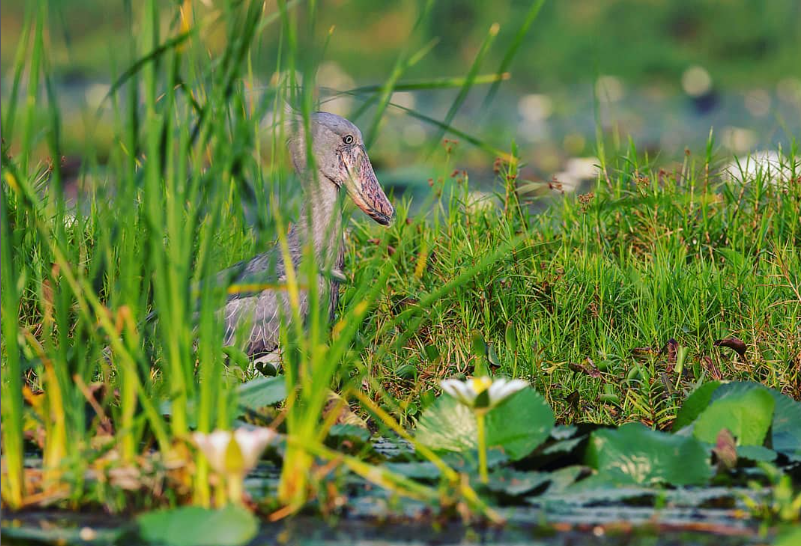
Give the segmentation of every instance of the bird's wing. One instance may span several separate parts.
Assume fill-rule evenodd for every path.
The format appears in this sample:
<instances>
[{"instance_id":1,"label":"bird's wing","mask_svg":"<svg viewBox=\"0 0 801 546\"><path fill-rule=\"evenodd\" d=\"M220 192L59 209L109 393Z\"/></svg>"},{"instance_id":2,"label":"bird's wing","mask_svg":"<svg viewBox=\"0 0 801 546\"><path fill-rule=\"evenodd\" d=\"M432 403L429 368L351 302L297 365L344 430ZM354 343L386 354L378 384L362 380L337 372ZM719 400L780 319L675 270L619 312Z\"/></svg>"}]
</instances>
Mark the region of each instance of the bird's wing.
<instances>
[{"instance_id":1,"label":"bird's wing","mask_svg":"<svg viewBox=\"0 0 801 546\"><path fill-rule=\"evenodd\" d=\"M267 289L275 287L284 277L284 267L283 258L279 252L270 251L257 255L250 259L239 262L217 274L215 281L217 287L224 288L229 291L228 300L253 296Z\"/></svg>"}]
</instances>

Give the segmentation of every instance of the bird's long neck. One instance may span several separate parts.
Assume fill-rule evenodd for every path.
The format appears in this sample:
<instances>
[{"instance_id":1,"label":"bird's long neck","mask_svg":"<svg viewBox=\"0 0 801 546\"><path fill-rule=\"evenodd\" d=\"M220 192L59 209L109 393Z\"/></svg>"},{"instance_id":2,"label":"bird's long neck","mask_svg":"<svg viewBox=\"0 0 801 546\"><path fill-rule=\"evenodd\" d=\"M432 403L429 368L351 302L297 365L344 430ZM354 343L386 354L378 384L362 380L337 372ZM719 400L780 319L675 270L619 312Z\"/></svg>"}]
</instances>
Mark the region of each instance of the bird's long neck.
<instances>
[{"instance_id":1,"label":"bird's long neck","mask_svg":"<svg viewBox=\"0 0 801 546\"><path fill-rule=\"evenodd\" d=\"M305 185L305 193L298 222L292 228L302 246L312 242L318 266L321 270L329 271L333 268L339 268L341 257L343 241L343 225L342 208L337 187L324 178L318 181L310 180Z\"/></svg>"}]
</instances>

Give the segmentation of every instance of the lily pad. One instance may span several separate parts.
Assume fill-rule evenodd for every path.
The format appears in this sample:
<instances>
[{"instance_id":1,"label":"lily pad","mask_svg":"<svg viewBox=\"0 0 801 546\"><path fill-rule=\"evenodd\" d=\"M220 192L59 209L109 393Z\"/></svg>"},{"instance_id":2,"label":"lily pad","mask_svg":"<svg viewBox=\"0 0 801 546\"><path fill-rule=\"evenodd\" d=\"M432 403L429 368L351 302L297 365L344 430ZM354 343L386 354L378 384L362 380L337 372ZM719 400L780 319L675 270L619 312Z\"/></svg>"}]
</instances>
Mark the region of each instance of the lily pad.
<instances>
[{"instance_id":1,"label":"lily pad","mask_svg":"<svg viewBox=\"0 0 801 546\"><path fill-rule=\"evenodd\" d=\"M775 402L771 427L771 445L776 452L781 453L791 459L801 462L801 403L798 402L776 390L755 382L734 382L722 386L719 392L715 392L715 398L723 399L732 396L738 396L750 391L757 390L769 393Z\"/></svg>"},{"instance_id":2,"label":"lily pad","mask_svg":"<svg viewBox=\"0 0 801 546\"><path fill-rule=\"evenodd\" d=\"M699 417L709 405L731 397L741 400L743 396L752 391L768 392L773 399L774 405L770 427L770 444L775 451L793 460L801 461L801 404L778 391L755 382L720 382L716 381L705 384L690 395L680 411L673 428L675 430L683 429L680 434L690 431L693 433ZM746 415L745 423L753 426L751 415ZM745 444L740 439L740 448Z\"/></svg>"},{"instance_id":3,"label":"lily pad","mask_svg":"<svg viewBox=\"0 0 801 546\"><path fill-rule=\"evenodd\" d=\"M434 480L439 478L441 474L440 468L430 462L427 461L423 462L400 462L394 463L392 462L384 463L383 467L387 470L408 478L430 480Z\"/></svg>"},{"instance_id":4,"label":"lily pad","mask_svg":"<svg viewBox=\"0 0 801 546\"><path fill-rule=\"evenodd\" d=\"M120 540L129 530L125 525L116 529L81 527L61 527L57 525L52 527L41 527L25 526L17 527L3 523L2 530L2 537L12 543L17 540L22 544L79 544L110 545L117 544Z\"/></svg>"},{"instance_id":5,"label":"lily pad","mask_svg":"<svg viewBox=\"0 0 801 546\"><path fill-rule=\"evenodd\" d=\"M168 510L157 511L143 514L136 518L140 536L144 541L161 546L240 546L248 543L257 535L259 525L256 517L244 508L233 506L228 506L220 510L215 510L189 506Z\"/></svg>"},{"instance_id":6,"label":"lily pad","mask_svg":"<svg viewBox=\"0 0 801 546\"><path fill-rule=\"evenodd\" d=\"M329 437L346 438L357 440L363 443L367 442L370 438L371 434L369 430L355 425L347 424L337 424L332 426L329 432Z\"/></svg>"},{"instance_id":7,"label":"lily pad","mask_svg":"<svg viewBox=\"0 0 801 546\"><path fill-rule=\"evenodd\" d=\"M696 438L678 436L652 430L639 423L627 423L616 429L605 429L592 432L587 453L587 464L598 471L592 482L621 485L640 485L651 486L659 484L690 485L706 483L713 473L707 448Z\"/></svg>"},{"instance_id":8,"label":"lily pad","mask_svg":"<svg viewBox=\"0 0 801 546\"><path fill-rule=\"evenodd\" d=\"M529 492L551 481L551 477L549 473L545 472L527 471L518 471L508 468L491 473L487 487L493 491L513 496L518 496Z\"/></svg>"},{"instance_id":9,"label":"lily pad","mask_svg":"<svg viewBox=\"0 0 801 546\"><path fill-rule=\"evenodd\" d=\"M796 546L801 543L801 527L787 527L776 537L775 546Z\"/></svg>"},{"instance_id":10,"label":"lily pad","mask_svg":"<svg viewBox=\"0 0 801 546\"><path fill-rule=\"evenodd\" d=\"M550 484L545 494L556 494L562 492L575 483L584 472L589 472L589 469L584 466L575 465L565 467L549 472Z\"/></svg>"},{"instance_id":11,"label":"lily pad","mask_svg":"<svg viewBox=\"0 0 801 546\"><path fill-rule=\"evenodd\" d=\"M497 447L503 450L511 460L518 460L529 454L548 437L554 424L554 418L552 410L541 396L532 389L528 388L519 392L503 404L488 412L486 416L487 447ZM477 449L477 433L475 416L471 410L450 396L442 396L422 414L417 426L417 438L422 444L437 450L463 452Z\"/></svg>"},{"instance_id":12,"label":"lily pad","mask_svg":"<svg viewBox=\"0 0 801 546\"><path fill-rule=\"evenodd\" d=\"M761 446L771 425L775 403L773 397L767 389L749 389L713 400L707 409L702 412L695 422L693 433L697 439L710 443L715 443L718 434L723 428L728 429L737 440L738 445L749 446Z\"/></svg>"},{"instance_id":13,"label":"lily pad","mask_svg":"<svg viewBox=\"0 0 801 546\"><path fill-rule=\"evenodd\" d=\"M566 440L574 436L578 429L575 425L559 425L554 427L551 431L550 435L553 439L558 440Z\"/></svg>"},{"instance_id":14,"label":"lily pad","mask_svg":"<svg viewBox=\"0 0 801 546\"><path fill-rule=\"evenodd\" d=\"M774 450L796 461L801 461L801 403L775 390L771 390L775 404L771 436L772 446Z\"/></svg>"},{"instance_id":15,"label":"lily pad","mask_svg":"<svg viewBox=\"0 0 801 546\"><path fill-rule=\"evenodd\" d=\"M501 447L507 454L511 460L518 460L528 455L544 441L548 438L555 422L553 411L542 396L532 389L528 388L521 391L502 405L494 409L487 414L487 440L489 445Z\"/></svg>"},{"instance_id":16,"label":"lily pad","mask_svg":"<svg viewBox=\"0 0 801 546\"><path fill-rule=\"evenodd\" d=\"M550 445L540 452L544 455L553 455L561 453L570 453L585 440L586 436L580 436L578 437L556 442Z\"/></svg>"},{"instance_id":17,"label":"lily pad","mask_svg":"<svg viewBox=\"0 0 801 546\"><path fill-rule=\"evenodd\" d=\"M243 384L237 389L239 405L247 409L254 410L279 403L286 398L286 385L284 376L278 376L274 377L263 377L255 379Z\"/></svg>"},{"instance_id":18,"label":"lily pad","mask_svg":"<svg viewBox=\"0 0 801 546\"><path fill-rule=\"evenodd\" d=\"M441 459L449 466L456 471L461 473L476 474L479 466L478 459L478 450L475 449L458 452L443 453ZM489 448L487 451L487 464L489 469L505 464L509 462L509 458L505 452L499 448Z\"/></svg>"},{"instance_id":19,"label":"lily pad","mask_svg":"<svg viewBox=\"0 0 801 546\"><path fill-rule=\"evenodd\" d=\"M476 449L477 444L476 439L477 431L475 417L470 409L450 396L440 396L429 408L425 410L417 424L417 441L436 450L458 452Z\"/></svg>"},{"instance_id":20,"label":"lily pad","mask_svg":"<svg viewBox=\"0 0 801 546\"><path fill-rule=\"evenodd\" d=\"M743 446L738 446L736 450L737 456L740 458L747 459L753 461L773 462L777 457L777 453L773 450L762 446L752 445L745 445Z\"/></svg>"},{"instance_id":21,"label":"lily pad","mask_svg":"<svg viewBox=\"0 0 801 546\"><path fill-rule=\"evenodd\" d=\"M721 385L721 381L712 381L702 385L694 390L683 403L678 413L673 425L672 430L677 431L691 424L709 405L715 390Z\"/></svg>"}]
</instances>

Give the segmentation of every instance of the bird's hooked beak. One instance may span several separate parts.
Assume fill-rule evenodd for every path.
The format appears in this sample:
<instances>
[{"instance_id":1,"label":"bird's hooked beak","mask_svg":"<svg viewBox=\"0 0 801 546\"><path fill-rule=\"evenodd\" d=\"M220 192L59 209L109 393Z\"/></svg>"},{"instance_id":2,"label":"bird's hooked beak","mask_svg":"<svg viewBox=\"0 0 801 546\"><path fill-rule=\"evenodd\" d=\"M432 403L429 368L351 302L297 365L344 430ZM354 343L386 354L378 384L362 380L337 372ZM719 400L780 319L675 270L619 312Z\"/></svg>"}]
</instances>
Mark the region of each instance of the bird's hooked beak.
<instances>
[{"instance_id":1,"label":"bird's hooked beak","mask_svg":"<svg viewBox=\"0 0 801 546\"><path fill-rule=\"evenodd\" d=\"M358 145L343 150L341 156L346 170L345 185L349 195L358 207L378 223L386 226L390 224L394 217L394 209L381 187L378 181L364 146Z\"/></svg>"}]
</instances>

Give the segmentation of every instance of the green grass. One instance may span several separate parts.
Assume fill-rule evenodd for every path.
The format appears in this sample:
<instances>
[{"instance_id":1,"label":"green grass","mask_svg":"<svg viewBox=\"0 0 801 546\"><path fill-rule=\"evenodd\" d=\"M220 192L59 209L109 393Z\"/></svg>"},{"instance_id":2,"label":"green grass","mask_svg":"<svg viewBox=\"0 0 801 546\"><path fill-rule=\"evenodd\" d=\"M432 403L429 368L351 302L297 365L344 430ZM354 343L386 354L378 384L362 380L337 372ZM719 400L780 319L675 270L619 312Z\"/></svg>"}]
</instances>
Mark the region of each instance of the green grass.
<instances>
[{"instance_id":1,"label":"green grass","mask_svg":"<svg viewBox=\"0 0 801 546\"><path fill-rule=\"evenodd\" d=\"M2 206L2 348L4 501L18 507L28 493L47 492L63 505L95 504L116 511L179 503L209 505L222 498L204 458L191 448L190 432L235 427L236 387L250 375L223 359L222 330L216 313L226 292L200 280L285 238L286 227L303 204L286 157L281 124L261 125L267 111L282 112L285 99L294 102L306 124L315 105L314 74L329 45L314 17L300 18L296 2L281 3L275 12L262 14L262 2L231 2L218 12L182 13L152 0L125 11L127 52L139 61L120 71L106 103L115 128L107 158L86 153L80 178L85 188L73 210L66 205L60 162L37 160L41 148L52 158L62 157L63 127L45 35L49 28L45 0L32 9L13 70L13 99L3 105ZM463 142L445 141L427 161L433 183L429 198L410 217L411 203L397 199L398 221L388 231L358 216L350 225L344 292L332 336L320 300L313 294L309 321L284 330L285 366L289 395L281 417L289 437L279 502L298 510L308 497L311 457L338 458L322 444L333 420L322 415L332 385L383 426L402 432L437 395L437 380L492 366L496 373L529 379L556 410L559 422L641 420L660 428L668 426L686 390L709 376L710 363L727 379L755 379L799 398L801 288L801 184L797 167L791 183L773 186L764 173L754 182L724 184L713 175L714 144L670 173L635 150L600 146L604 173L591 194L554 197L536 213L518 192L520 162L514 145L506 153L448 125L473 86L498 80L478 73L495 33L491 26L466 78L403 81L406 70L431 52L430 46L403 51L385 83L357 91L373 109L359 123L379 131L394 89L460 89L443 122L399 108ZM87 471L152 466L153 461L184 461L160 496L133 495L102 480L84 480ZM488 208L469 206L469 181L457 162L467 142L486 152L487 170L498 153L498 195ZM277 82L254 99L253 46L267 30L278 36L280 49L272 59ZM293 298L303 285L316 286L317 264L308 256L288 276L284 288ZM40 482L26 483L21 474L24 447L39 449L45 466ZM713 343L732 335L747 342L747 362ZM229 37L210 60L206 41L213 30ZM676 362L658 351L673 338L678 345ZM349 457L350 469L369 477L370 465ZM519 33L498 69L502 73L522 40ZM459 493L475 507L481 506L467 486ZM144 325L151 310L159 315L154 327ZM632 352L646 346L656 349L640 358ZM432 15L421 5L420 26ZM798 163L798 149L791 149L787 161ZM405 483L382 473L382 483ZM523 27L537 14L536 2Z\"/></svg>"},{"instance_id":2,"label":"green grass","mask_svg":"<svg viewBox=\"0 0 801 546\"><path fill-rule=\"evenodd\" d=\"M608 150L609 181L601 178L589 194L555 198L543 212L529 213L499 192L489 209L468 211L466 182L437 183L434 190L444 194L424 225L409 227L402 212L389 243L399 256L381 304L363 333L373 348L363 356L368 370L397 399L401 416L412 417L434 397L437 380L470 371L484 358L472 348L475 331L491 344L497 357L498 373L529 378L555 408L559 421L617 423L635 419L666 428L689 389L709 376L710 363L727 379L756 380L799 398L801 375L801 185L797 179L786 186L768 184L767 173L744 185L705 174L711 157L690 155L680 171L663 172L631 150ZM381 354L380 348L404 335L404 323L388 334L381 325L458 275L477 260L507 246L499 260L418 312L425 316L423 327L397 350ZM384 250L369 243L373 230L359 223L353 230L348 270L356 282L373 261L385 260ZM682 375L672 370L667 353L657 354L672 338L688 350ZM747 344L746 361L713 342L734 335ZM597 379L576 368L589 358L601 372ZM799 164L793 149L787 160ZM652 354L641 355L643 347L652 347Z\"/></svg>"}]
</instances>

